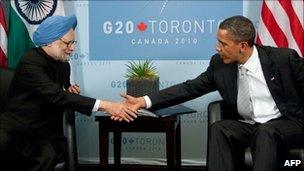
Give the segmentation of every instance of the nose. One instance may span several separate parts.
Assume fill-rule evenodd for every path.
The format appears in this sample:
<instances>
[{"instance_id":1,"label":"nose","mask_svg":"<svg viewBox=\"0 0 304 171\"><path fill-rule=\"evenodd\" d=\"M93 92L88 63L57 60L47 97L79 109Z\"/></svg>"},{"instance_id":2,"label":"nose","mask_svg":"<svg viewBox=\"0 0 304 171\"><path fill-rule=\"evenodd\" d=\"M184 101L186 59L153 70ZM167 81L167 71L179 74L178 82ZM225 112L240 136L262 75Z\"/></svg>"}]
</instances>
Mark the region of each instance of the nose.
<instances>
[{"instance_id":1,"label":"nose","mask_svg":"<svg viewBox=\"0 0 304 171\"><path fill-rule=\"evenodd\" d=\"M222 50L219 44L218 45L217 43L215 48L217 52L221 52Z\"/></svg>"},{"instance_id":2,"label":"nose","mask_svg":"<svg viewBox=\"0 0 304 171\"><path fill-rule=\"evenodd\" d=\"M75 44L71 44L73 45L69 46L69 50L71 51L75 51Z\"/></svg>"}]
</instances>

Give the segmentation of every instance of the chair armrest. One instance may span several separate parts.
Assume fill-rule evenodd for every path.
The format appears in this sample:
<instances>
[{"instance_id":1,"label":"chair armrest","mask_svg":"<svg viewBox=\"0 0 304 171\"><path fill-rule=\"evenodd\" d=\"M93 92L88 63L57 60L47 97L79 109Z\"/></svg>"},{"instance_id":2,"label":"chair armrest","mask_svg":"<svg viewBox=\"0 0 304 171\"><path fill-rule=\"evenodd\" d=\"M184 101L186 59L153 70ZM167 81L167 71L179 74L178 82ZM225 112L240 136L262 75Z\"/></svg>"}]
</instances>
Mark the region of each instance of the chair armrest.
<instances>
[{"instance_id":1,"label":"chair armrest","mask_svg":"<svg viewBox=\"0 0 304 171\"><path fill-rule=\"evenodd\" d=\"M210 125L217 121L222 120L223 116L223 111L222 107L223 103L223 100L219 100L221 101L217 101L211 102L208 106L208 133L207 150L207 165L208 165L210 157L209 156L209 152L210 146L209 148L210 132Z\"/></svg>"},{"instance_id":2,"label":"chair armrest","mask_svg":"<svg viewBox=\"0 0 304 171\"><path fill-rule=\"evenodd\" d=\"M219 100L221 101L217 101L211 102L208 106L208 125L210 125L215 122L223 119L223 109L222 104L223 106L223 100Z\"/></svg>"},{"instance_id":3,"label":"chair armrest","mask_svg":"<svg viewBox=\"0 0 304 171\"><path fill-rule=\"evenodd\" d=\"M63 120L64 134L67 140L67 153L66 169L69 171L74 171L76 170L76 166L78 162L77 147L76 140L75 121L75 112L71 110L65 110L63 116Z\"/></svg>"},{"instance_id":4,"label":"chair armrest","mask_svg":"<svg viewBox=\"0 0 304 171\"><path fill-rule=\"evenodd\" d=\"M297 159L303 161L304 161L304 144L302 144L291 148L290 150L289 148L289 157L293 159Z\"/></svg>"}]
</instances>

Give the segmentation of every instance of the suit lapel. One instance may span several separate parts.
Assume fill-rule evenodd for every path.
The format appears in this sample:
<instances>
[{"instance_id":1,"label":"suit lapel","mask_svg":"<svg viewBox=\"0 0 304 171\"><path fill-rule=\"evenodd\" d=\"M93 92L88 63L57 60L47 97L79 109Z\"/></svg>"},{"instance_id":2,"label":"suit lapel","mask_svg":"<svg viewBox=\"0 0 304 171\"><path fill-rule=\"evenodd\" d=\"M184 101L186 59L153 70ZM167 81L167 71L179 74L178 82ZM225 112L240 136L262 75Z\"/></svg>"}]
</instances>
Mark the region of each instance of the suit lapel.
<instances>
[{"instance_id":1,"label":"suit lapel","mask_svg":"<svg viewBox=\"0 0 304 171\"><path fill-rule=\"evenodd\" d=\"M233 101L237 102L237 78L238 72L237 65L235 62L232 67L234 68L232 68L231 79L231 83L232 87L231 88L231 92L233 96L233 98L232 96Z\"/></svg>"},{"instance_id":2,"label":"suit lapel","mask_svg":"<svg viewBox=\"0 0 304 171\"><path fill-rule=\"evenodd\" d=\"M231 101L231 102L236 103L237 99L237 67L237 63L233 63L229 64L225 64L223 65L224 69L222 74L225 75L224 79L224 83L226 90L228 97Z\"/></svg>"},{"instance_id":3,"label":"suit lapel","mask_svg":"<svg viewBox=\"0 0 304 171\"><path fill-rule=\"evenodd\" d=\"M258 47L257 47L259 55L259 57L262 69L265 79L267 85L271 94L276 102L281 101L281 98L280 100L277 98L282 97L283 97L283 89L280 82L280 74L278 69L275 65L271 59L266 53L264 50Z\"/></svg>"}]
</instances>

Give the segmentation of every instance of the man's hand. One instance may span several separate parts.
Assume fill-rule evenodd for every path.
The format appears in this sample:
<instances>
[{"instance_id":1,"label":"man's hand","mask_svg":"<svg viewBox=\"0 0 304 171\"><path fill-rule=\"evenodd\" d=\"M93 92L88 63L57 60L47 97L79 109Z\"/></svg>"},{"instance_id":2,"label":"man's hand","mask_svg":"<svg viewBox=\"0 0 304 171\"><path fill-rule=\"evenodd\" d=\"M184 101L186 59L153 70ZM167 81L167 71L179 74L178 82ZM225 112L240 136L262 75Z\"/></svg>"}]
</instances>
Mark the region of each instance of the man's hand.
<instances>
[{"instance_id":1,"label":"man's hand","mask_svg":"<svg viewBox=\"0 0 304 171\"><path fill-rule=\"evenodd\" d=\"M132 109L129 107L128 107L126 103L120 103L105 101L101 101L100 104L99 109L100 111L104 111L111 115L111 119L117 120L121 121L124 120L128 122L135 120L132 118L137 118L137 111Z\"/></svg>"},{"instance_id":2,"label":"man's hand","mask_svg":"<svg viewBox=\"0 0 304 171\"><path fill-rule=\"evenodd\" d=\"M129 107L130 108L135 111L136 111L141 108L145 108L146 107L146 103L144 98L142 97L134 97L130 95L125 94L121 94L121 98L122 96L125 100L125 102Z\"/></svg>"},{"instance_id":3,"label":"man's hand","mask_svg":"<svg viewBox=\"0 0 304 171\"><path fill-rule=\"evenodd\" d=\"M125 94L121 94L121 98L122 96L125 100L124 99L124 104L128 106L127 107L132 111L135 111L137 114L138 109L143 108L147 107L146 106L146 103L143 97L135 97ZM111 116L111 119L117 121L115 120L120 120L122 119L116 116Z\"/></svg>"},{"instance_id":4,"label":"man's hand","mask_svg":"<svg viewBox=\"0 0 304 171\"><path fill-rule=\"evenodd\" d=\"M72 85L66 90L71 93L80 94L80 89L79 85L75 84L76 85Z\"/></svg>"}]
</instances>

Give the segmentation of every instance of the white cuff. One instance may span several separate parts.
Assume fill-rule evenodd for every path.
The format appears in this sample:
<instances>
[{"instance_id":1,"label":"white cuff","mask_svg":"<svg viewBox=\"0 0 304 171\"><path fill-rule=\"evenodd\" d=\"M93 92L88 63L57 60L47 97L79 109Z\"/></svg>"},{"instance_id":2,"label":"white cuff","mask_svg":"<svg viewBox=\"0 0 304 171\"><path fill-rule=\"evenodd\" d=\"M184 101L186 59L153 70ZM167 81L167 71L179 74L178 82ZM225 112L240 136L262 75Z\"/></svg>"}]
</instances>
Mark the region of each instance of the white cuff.
<instances>
[{"instance_id":1,"label":"white cuff","mask_svg":"<svg viewBox=\"0 0 304 171\"><path fill-rule=\"evenodd\" d=\"M151 100L150 99L146 94L143 98L144 98L146 105L146 109L147 109L151 108L152 104Z\"/></svg>"},{"instance_id":2,"label":"white cuff","mask_svg":"<svg viewBox=\"0 0 304 171\"><path fill-rule=\"evenodd\" d=\"M98 100L97 98L96 101L92 110L92 112L97 112L99 108L100 102L99 98Z\"/></svg>"}]
</instances>

